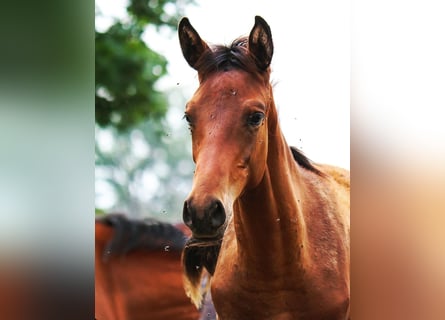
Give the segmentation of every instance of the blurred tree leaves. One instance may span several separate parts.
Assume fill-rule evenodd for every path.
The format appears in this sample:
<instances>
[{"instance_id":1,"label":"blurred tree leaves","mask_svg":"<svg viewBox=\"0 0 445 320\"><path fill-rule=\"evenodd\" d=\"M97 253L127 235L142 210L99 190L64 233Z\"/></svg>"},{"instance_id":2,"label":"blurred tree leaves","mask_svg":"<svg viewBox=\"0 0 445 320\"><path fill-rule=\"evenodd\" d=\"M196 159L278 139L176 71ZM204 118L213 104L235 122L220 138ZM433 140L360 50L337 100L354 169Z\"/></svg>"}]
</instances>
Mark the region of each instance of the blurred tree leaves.
<instances>
[{"instance_id":1,"label":"blurred tree leaves","mask_svg":"<svg viewBox=\"0 0 445 320\"><path fill-rule=\"evenodd\" d=\"M163 220L179 221L184 198L190 188L194 165L191 159L189 137L186 125L177 124L182 117L185 99L181 91L177 86L164 92L156 89L157 81L167 74L167 61L165 57L150 48L150 37L143 33L148 29L176 31L179 18L183 13L186 4L192 4L194 0L128 0L125 17L114 20L106 30L96 31L95 35L96 55L95 59L96 141L95 149L96 215L112 211L118 211L134 217L153 216Z\"/></svg>"},{"instance_id":2,"label":"blurred tree leaves","mask_svg":"<svg viewBox=\"0 0 445 320\"><path fill-rule=\"evenodd\" d=\"M103 127L110 125L114 126L121 131L127 129L149 117L158 118L165 114L167 106L165 96L154 89L154 84L166 71L166 60L160 55L148 48L140 38L142 31L138 26L125 26L120 23L116 23L105 33L96 33L96 122Z\"/></svg>"},{"instance_id":3,"label":"blurred tree leaves","mask_svg":"<svg viewBox=\"0 0 445 320\"><path fill-rule=\"evenodd\" d=\"M134 217L145 216L151 216L162 220L177 221L181 219L181 209L186 195L190 189L194 167L190 152L190 143L185 142L189 137L186 126L168 130L169 124L152 120L144 122L127 134L119 134L116 129L105 129L96 128L96 136L107 135L111 143L107 146L100 142L96 143L96 183L106 183L111 190L113 200L112 211L121 211ZM95 195L100 198L100 194Z\"/></svg>"},{"instance_id":4,"label":"blurred tree leaves","mask_svg":"<svg viewBox=\"0 0 445 320\"><path fill-rule=\"evenodd\" d=\"M155 89L155 84L167 71L167 62L165 58L150 48L141 38L144 31L149 25L157 28L166 27L176 29L179 17L183 14L183 9L186 4L194 2L191 0L129 0L127 8L128 18L123 21L117 21L105 32L96 31L95 36L96 53L95 60L95 111L96 123L101 127L113 126L121 132L149 118L158 119L164 117L167 110L167 101L165 95Z\"/></svg>"},{"instance_id":5,"label":"blurred tree leaves","mask_svg":"<svg viewBox=\"0 0 445 320\"><path fill-rule=\"evenodd\" d=\"M192 3L192 0L184 1L160 0L131 0L127 9L130 15L142 24L153 24L157 26L163 25L167 25L173 28L176 28L179 21L177 16L182 14L182 8L188 3Z\"/></svg>"}]
</instances>

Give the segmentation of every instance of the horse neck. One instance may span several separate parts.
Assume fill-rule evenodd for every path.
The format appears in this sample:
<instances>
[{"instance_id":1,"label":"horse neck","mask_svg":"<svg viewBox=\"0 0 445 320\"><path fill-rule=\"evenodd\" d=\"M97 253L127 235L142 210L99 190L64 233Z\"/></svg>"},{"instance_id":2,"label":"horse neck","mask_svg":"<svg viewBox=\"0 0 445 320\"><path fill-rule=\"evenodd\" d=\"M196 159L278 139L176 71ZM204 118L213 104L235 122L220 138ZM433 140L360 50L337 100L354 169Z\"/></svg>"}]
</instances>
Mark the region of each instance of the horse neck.
<instances>
[{"instance_id":1,"label":"horse neck","mask_svg":"<svg viewBox=\"0 0 445 320\"><path fill-rule=\"evenodd\" d=\"M275 106L273 105L272 113L268 118L269 123L268 152L267 166L262 180L258 186L244 193L235 204L234 211L234 221L238 247L239 257L245 263L249 264L249 268L258 268L269 273L267 269L268 264L273 270L285 270L286 266L295 270L295 265L302 265L302 260L304 256L304 246L306 242L306 228L300 202L300 191L297 183L301 180L299 170L279 126ZM277 264L281 264L284 268L277 268Z\"/></svg>"}]
</instances>

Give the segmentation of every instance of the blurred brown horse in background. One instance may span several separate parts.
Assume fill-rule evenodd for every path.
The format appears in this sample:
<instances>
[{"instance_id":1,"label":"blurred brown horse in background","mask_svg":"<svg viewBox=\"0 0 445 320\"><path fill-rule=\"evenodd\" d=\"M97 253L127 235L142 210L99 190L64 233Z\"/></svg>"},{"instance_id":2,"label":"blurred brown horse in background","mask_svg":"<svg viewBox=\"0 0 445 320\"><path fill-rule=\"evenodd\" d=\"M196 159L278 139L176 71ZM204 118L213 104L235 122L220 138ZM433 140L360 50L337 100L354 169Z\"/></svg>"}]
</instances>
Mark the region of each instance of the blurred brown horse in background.
<instances>
[{"instance_id":1,"label":"blurred brown horse in background","mask_svg":"<svg viewBox=\"0 0 445 320\"><path fill-rule=\"evenodd\" d=\"M109 214L97 219L95 223L95 316L97 320L156 320L175 319L186 320L211 319L215 318L211 300L206 299L205 314L201 314L199 310L192 304L185 294L182 279L181 253L189 233L188 229L182 224L175 225L151 219L139 220L130 220L122 214Z\"/></svg>"},{"instance_id":2,"label":"blurred brown horse in background","mask_svg":"<svg viewBox=\"0 0 445 320\"><path fill-rule=\"evenodd\" d=\"M178 31L182 52L188 64L198 72L199 87L186 106L185 117L191 129L193 156L196 166L192 189L184 204L183 219L193 234L185 248L183 256L186 278L186 292L198 306L202 300L202 288L200 278L204 269L211 273L211 293L218 316L223 320L268 319L349 319L350 275L350 210L349 201L350 187L349 172L337 167L314 164L297 149L289 147L281 131L270 78L270 65L273 53L273 45L270 26L258 15L249 36L235 40L230 46L210 46L202 40L187 18L181 20Z\"/></svg>"}]
</instances>

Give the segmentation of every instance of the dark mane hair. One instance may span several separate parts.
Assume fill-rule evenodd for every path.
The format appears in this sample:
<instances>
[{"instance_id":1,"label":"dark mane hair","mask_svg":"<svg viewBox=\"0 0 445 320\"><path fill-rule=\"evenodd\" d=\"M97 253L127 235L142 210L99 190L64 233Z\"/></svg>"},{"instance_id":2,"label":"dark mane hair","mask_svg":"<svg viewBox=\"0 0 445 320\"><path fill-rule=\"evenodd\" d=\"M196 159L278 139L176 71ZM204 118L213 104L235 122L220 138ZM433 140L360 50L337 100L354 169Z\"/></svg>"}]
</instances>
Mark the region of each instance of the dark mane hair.
<instances>
[{"instance_id":1,"label":"dark mane hair","mask_svg":"<svg viewBox=\"0 0 445 320\"><path fill-rule=\"evenodd\" d=\"M313 163L303 154L300 150L293 146L290 147L294 159L298 164L300 166L310 171L315 173L320 176L324 176L324 173L314 167Z\"/></svg>"},{"instance_id":2,"label":"dark mane hair","mask_svg":"<svg viewBox=\"0 0 445 320\"><path fill-rule=\"evenodd\" d=\"M106 244L103 254L104 261L107 260L110 255L123 255L133 250L139 249L146 250L160 250L181 252L187 239L183 232L170 223L162 222L153 218L148 218L141 220L130 219L122 214L108 214L103 217L96 218L96 222L102 223L113 227L115 231L113 238Z\"/></svg>"},{"instance_id":3,"label":"dark mane hair","mask_svg":"<svg viewBox=\"0 0 445 320\"><path fill-rule=\"evenodd\" d=\"M196 64L196 67L202 79L213 73L221 71L238 70L243 70L252 74L259 73L257 74L262 74L265 72L259 69L255 61L255 57L248 51L248 37L242 37L233 41L230 46L218 45L211 46L211 50L207 50L200 58Z\"/></svg>"}]
</instances>

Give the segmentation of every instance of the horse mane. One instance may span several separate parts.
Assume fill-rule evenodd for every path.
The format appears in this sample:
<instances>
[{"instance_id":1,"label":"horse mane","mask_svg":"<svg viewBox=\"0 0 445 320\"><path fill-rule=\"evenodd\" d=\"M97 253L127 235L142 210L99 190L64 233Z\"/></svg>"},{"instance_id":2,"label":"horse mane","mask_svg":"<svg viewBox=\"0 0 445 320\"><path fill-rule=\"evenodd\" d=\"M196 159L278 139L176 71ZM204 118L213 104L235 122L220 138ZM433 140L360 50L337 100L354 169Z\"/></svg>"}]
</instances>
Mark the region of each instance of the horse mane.
<instances>
[{"instance_id":1,"label":"horse mane","mask_svg":"<svg viewBox=\"0 0 445 320\"><path fill-rule=\"evenodd\" d=\"M294 159L297 163L300 166L320 176L326 175L314 166L312 161L304 155L302 151L293 146L290 147Z\"/></svg>"},{"instance_id":2,"label":"horse mane","mask_svg":"<svg viewBox=\"0 0 445 320\"><path fill-rule=\"evenodd\" d=\"M110 255L125 255L131 251L139 249L151 251L156 250L174 251L179 252L183 249L187 239L184 233L173 225L169 223L160 221L153 218L146 218L142 220L130 219L124 215L115 213L117 214L108 214L95 220L98 222L113 227L115 231L113 237L107 243L104 249L103 257L106 261Z\"/></svg>"},{"instance_id":3,"label":"horse mane","mask_svg":"<svg viewBox=\"0 0 445 320\"><path fill-rule=\"evenodd\" d=\"M228 46L222 45L215 45L211 46L211 49L202 54L195 67L199 74L201 79L206 77L211 74L221 71L238 70L243 70L252 74L264 74L263 70L259 69L255 61L256 59L250 52L248 49L248 37L240 37L232 42L232 44ZM265 72L270 72L269 67Z\"/></svg>"}]
</instances>

